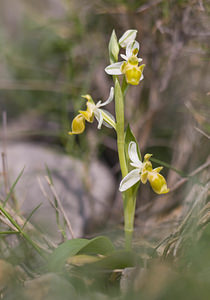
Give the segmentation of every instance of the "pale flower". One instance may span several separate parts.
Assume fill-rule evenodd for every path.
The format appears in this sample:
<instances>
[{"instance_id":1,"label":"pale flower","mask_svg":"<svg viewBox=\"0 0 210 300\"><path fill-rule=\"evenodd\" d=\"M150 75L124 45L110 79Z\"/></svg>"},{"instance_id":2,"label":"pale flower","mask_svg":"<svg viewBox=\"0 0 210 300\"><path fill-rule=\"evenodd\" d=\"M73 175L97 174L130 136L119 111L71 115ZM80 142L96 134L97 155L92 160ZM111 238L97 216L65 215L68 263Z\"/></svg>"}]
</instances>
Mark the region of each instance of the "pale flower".
<instances>
[{"instance_id":1,"label":"pale flower","mask_svg":"<svg viewBox=\"0 0 210 300\"><path fill-rule=\"evenodd\" d=\"M120 184L119 191L123 192L127 190L140 181L144 184L148 181L149 181L152 188L154 192L158 194L162 194L170 192L169 191L165 178L160 174L159 173L162 169L164 167L160 167L153 169L152 170L152 165L150 161L149 160L152 155L147 153L144 157L144 161L142 162L140 161L137 150L137 146L135 142L130 142L128 149L128 153L130 160L130 165L134 167L134 169L127 174L122 180Z\"/></svg>"},{"instance_id":2,"label":"pale flower","mask_svg":"<svg viewBox=\"0 0 210 300\"><path fill-rule=\"evenodd\" d=\"M82 134L85 129L85 121L92 123L94 119L94 117L97 119L98 123L98 129L101 129L102 124L103 124L108 127L111 127L116 128L116 125L114 117L107 111L100 108L108 104L113 100L114 96L114 89L115 88L111 87L109 96L107 100L105 102L99 101L95 104L91 96L87 95L81 96L87 100L86 104L87 108L85 111L79 111L79 114L73 119L72 124L72 131L68 133L71 135L76 134Z\"/></svg>"},{"instance_id":3,"label":"pale flower","mask_svg":"<svg viewBox=\"0 0 210 300\"><path fill-rule=\"evenodd\" d=\"M143 75L143 70L145 66L144 64L139 66L139 64L142 60L142 58L138 58L137 56L139 51L139 44L137 41L133 40L128 43L126 47L126 55L122 54L121 53L121 57L125 60L124 61L118 62L110 65L105 68L105 72L110 75L120 75L125 74L126 79L127 83L131 84L132 85L138 85L139 82L144 78Z\"/></svg>"}]
</instances>

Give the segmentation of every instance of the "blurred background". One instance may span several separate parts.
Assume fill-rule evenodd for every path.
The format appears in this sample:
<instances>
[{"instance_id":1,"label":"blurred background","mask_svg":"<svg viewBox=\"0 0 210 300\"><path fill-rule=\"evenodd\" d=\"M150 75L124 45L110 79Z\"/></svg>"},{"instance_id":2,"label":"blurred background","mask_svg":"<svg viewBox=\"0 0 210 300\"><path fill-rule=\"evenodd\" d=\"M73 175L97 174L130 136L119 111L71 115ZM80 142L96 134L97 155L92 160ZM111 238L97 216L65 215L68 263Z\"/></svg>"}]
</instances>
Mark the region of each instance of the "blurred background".
<instances>
[{"instance_id":1,"label":"blurred background","mask_svg":"<svg viewBox=\"0 0 210 300\"><path fill-rule=\"evenodd\" d=\"M7 140L12 141L14 145L23 141L41 146L47 146L76 160L80 160L87 166L97 159L101 164L97 170L102 173L102 166L106 167L115 184L104 214L111 225L122 225L122 203L118 188L121 179L114 131L103 127L101 131L97 131L97 124L87 124L85 133L79 136L68 136L71 122L78 110L86 107L81 94L91 94L94 100L107 99L112 82L111 77L105 74L104 69L109 63L108 52L108 44L112 29L116 30L118 38L128 29L138 29L137 39L140 43L140 55L146 65L144 79L139 86L130 86L126 101L126 117L139 143L142 154L152 153L154 158L164 162L165 166L163 172L167 179L171 192L163 197L157 197L148 185L141 185L137 200L136 235L158 235L161 229L169 232L179 221L185 206L193 202L201 187L210 178L206 169L209 165L210 103L209 43L210 39L210 1L194 0L129 0L91 0L47 0L43 1L21 0L0 0L0 112L5 111L7 116ZM90 218L86 223L84 232L88 235L98 230L96 224L100 223L100 214L97 220ZM114 114L114 104L110 104L109 111ZM153 162L154 167L163 163ZM100 199L100 189L98 193Z\"/></svg>"}]
</instances>

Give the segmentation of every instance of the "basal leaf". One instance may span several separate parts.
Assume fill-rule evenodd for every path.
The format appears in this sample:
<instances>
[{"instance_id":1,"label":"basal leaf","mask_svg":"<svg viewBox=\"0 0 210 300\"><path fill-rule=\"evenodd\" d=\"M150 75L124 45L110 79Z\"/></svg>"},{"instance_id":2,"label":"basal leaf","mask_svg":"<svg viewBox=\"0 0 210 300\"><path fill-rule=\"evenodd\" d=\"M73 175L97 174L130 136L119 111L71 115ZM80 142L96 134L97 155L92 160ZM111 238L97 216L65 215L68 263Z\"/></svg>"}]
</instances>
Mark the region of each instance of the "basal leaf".
<instances>
[{"instance_id":1,"label":"basal leaf","mask_svg":"<svg viewBox=\"0 0 210 300\"><path fill-rule=\"evenodd\" d=\"M97 254L106 255L114 251L115 249L112 243L108 238L103 236L100 236L90 240L86 239L73 239L65 242L56 248L52 254L49 259L49 264L48 264L50 271L58 271L62 270L63 267L68 259L78 254Z\"/></svg>"}]
</instances>

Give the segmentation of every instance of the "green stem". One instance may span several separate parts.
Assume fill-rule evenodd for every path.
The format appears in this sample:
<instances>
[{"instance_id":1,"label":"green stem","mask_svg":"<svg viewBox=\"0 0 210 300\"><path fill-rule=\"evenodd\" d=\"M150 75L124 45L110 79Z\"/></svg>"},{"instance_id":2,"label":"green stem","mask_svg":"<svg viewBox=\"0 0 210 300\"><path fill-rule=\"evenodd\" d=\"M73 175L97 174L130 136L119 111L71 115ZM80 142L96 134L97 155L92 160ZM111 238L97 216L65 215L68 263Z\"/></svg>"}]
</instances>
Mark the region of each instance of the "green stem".
<instances>
[{"instance_id":1,"label":"green stem","mask_svg":"<svg viewBox=\"0 0 210 300\"><path fill-rule=\"evenodd\" d=\"M132 245L132 241L134 226L135 209L136 203L136 197L133 195L131 190L127 190L124 194L123 196L124 212L124 222L125 240L125 246L126 250L130 250Z\"/></svg>"},{"instance_id":2,"label":"green stem","mask_svg":"<svg viewBox=\"0 0 210 300\"><path fill-rule=\"evenodd\" d=\"M124 178L128 173L128 172L125 155L124 146L124 99L120 85L120 84L117 78L115 80L115 103L116 123L117 141L118 149L118 153L119 159L122 175Z\"/></svg>"},{"instance_id":3,"label":"green stem","mask_svg":"<svg viewBox=\"0 0 210 300\"><path fill-rule=\"evenodd\" d=\"M117 78L115 80L115 101L116 123L117 141L118 149L118 153L120 165L121 169L122 177L124 177L128 174L128 170L126 160L125 153L125 149L124 126L124 98L120 84ZM130 250L132 245L132 240L134 223L135 207L136 199L131 190L127 190L127 191L123 193L124 218L125 243L126 250Z\"/></svg>"}]
</instances>

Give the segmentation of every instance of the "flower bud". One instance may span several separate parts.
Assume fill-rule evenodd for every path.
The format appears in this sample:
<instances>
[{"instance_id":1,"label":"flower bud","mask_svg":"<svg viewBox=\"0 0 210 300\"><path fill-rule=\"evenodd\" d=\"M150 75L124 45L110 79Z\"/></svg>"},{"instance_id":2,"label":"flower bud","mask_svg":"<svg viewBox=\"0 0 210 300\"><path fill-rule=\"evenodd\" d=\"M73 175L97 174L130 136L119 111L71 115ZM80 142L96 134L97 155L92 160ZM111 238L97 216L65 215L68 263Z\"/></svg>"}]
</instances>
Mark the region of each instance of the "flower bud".
<instances>
[{"instance_id":1,"label":"flower bud","mask_svg":"<svg viewBox=\"0 0 210 300\"><path fill-rule=\"evenodd\" d=\"M109 46L109 50L110 62L113 63L117 62L118 61L119 47L119 46L118 42L117 37L114 29L113 31L110 39Z\"/></svg>"}]
</instances>

